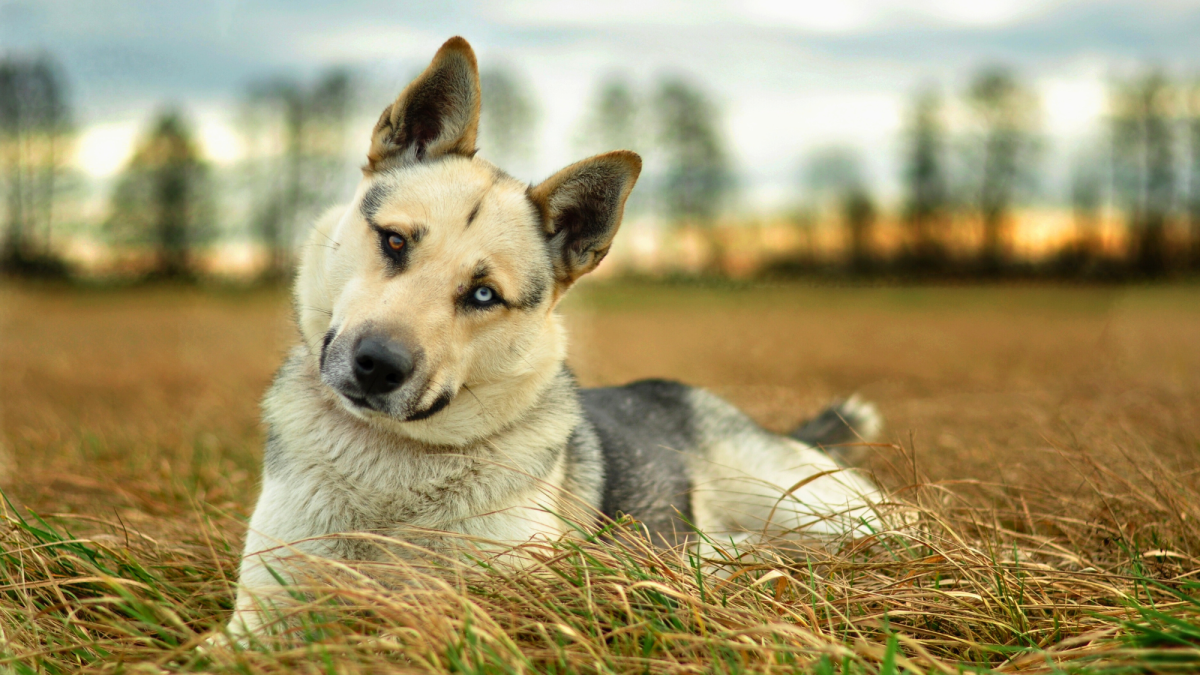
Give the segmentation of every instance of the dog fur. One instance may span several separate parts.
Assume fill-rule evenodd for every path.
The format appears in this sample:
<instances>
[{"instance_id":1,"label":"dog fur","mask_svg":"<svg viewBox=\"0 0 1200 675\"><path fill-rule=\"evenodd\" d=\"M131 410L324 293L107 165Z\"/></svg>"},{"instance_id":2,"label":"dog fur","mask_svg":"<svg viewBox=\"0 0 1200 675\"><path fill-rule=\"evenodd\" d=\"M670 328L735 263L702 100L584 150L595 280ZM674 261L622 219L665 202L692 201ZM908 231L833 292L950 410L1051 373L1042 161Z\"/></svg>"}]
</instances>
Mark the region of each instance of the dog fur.
<instances>
[{"instance_id":1,"label":"dog fur","mask_svg":"<svg viewBox=\"0 0 1200 675\"><path fill-rule=\"evenodd\" d=\"M673 382L647 381L605 389L580 389L564 365L568 341L555 306L575 281L600 263L611 243L642 162L635 153L619 150L578 162L531 188L474 155L481 99L475 56L464 39L446 41L429 66L382 114L374 130L361 182L351 202L320 217L302 256L293 296L302 340L287 357L263 403L267 432L262 489L247 535L232 631L254 631L262 599L279 595L290 555L367 561L380 555L380 547L341 534L371 531L426 550L451 551L462 536L503 546L569 534L568 521L587 524L622 513L636 517L658 544L685 543L693 528L734 541L799 529L818 534L844 534L868 517L874 486L814 446L868 440L880 429L875 409L854 399L836 405L788 436L767 432L731 405L708 392Z\"/></svg>"}]
</instances>

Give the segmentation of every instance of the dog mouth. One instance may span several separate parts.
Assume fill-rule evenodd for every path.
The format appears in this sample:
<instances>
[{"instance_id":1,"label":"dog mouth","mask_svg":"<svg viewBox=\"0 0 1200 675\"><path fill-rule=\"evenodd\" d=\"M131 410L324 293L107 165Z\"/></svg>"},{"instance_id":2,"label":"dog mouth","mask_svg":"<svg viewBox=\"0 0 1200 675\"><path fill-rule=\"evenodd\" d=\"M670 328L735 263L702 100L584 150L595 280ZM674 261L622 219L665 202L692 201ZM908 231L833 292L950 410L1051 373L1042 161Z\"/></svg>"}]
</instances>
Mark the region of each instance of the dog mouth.
<instances>
[{"instance_id":1,"label":"dog mouth","mask_svg":"<svg viewBox=\"0 0 1200 675\"><path fill-rule=\"evenodd\" d=\"M399 421L406 422L425 420L440 412L450 404L453 399L453 394L449 391L444 391L426 408L412 411L400 418ZM341 391L337 391L339 395L350 404L353 411L370 411L378 413L384 412L381 407L372 402L369 398Z\"/></svg>"},{"instance_id":2,"label":"dog mouth","mask_svg":"<svg viewBox=\"0 0 1200 675\"><path fill-rule=\"evenodd\" d=\"M359 397L339 392L347 400L356 408L364 408L378 411L365 397Z\"/></svg>"},{"instance_id":3,"label":"dog mouth","mask_svg":"<svg viewBox=\"0 0 1200 675\"><path fill-rule=\"evenodd\" d=\"M417 421L427 419L438 413L450 404L453 399L453 394L449 391L443 391L428 407L423 410L415 411L405 417L403 421Z\"/></svg>"}]
</instances>

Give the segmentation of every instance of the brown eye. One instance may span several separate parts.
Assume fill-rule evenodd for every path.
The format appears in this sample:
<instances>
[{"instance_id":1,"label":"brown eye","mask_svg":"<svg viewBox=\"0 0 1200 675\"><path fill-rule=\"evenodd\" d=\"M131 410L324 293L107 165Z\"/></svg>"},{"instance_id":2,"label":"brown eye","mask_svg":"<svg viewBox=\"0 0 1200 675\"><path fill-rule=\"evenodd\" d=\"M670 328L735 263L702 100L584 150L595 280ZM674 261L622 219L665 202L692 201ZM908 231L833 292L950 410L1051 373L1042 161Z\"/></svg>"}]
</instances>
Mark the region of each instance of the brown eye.
<instances>
[{"instance_id":1,"label":"brown eye","mask_svg":"<svg viewBox=\"0 0 1200 675\"><path fill-rule=\"evenodd\" d=\"M405 240L398 235L392 234L387 239L387 246L393 251L399 251L403 249L405 245Z\"/></svg>"}]
</instances>

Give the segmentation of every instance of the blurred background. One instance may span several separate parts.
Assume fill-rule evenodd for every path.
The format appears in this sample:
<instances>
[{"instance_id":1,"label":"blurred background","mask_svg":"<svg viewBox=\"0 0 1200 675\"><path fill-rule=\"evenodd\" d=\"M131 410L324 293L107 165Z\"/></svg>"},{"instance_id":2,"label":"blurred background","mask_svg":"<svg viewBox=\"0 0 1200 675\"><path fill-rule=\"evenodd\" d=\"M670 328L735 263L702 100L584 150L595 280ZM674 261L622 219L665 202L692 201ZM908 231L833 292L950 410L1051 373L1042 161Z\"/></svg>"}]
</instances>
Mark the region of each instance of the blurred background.
<instances>
[{"instance_id":1,"label":"blurred background","mask_svg":"<svg viewBox=\"0 0 1200 675\"><path fill-rule=\"evenodd\" d=\"M1109 617L1157 579L1193 580L1200 565L1200 214L1200 0L643 0L440 2L277 0L0 0L0 523L7 562L0 559L0 664L29 653L74 673L89 657L171 644L181 617L220 617L147 601L110 629L70 601L100 578L57 575L81 555L77 536L103 531L125 574L143 574L128 542L145 535L145 569L178 571L190 605L207 607L226 590L260 483L264 437L259 401L298 336L287 288L297 251L318 212L352 197L377 117L452 34L466 36L478 54L484 93L479 153L524 181L536 182L591 153L629 147L646 162L610 255L559 304L570 336L568 364L583 386L607 386L655 376L680 380L723 395L768 429L785 433L835 399L856 393L875 403L886 421L882 442L861 449L862 467L901 500L935 500L971 553L949 595L864 562L862 579L947 599L945 615L898 644L885 618L888 644L857 642L878 655L927 643L937 655L957 644L993 664L1034 668L1035 645L1047 655L1099 654ZM70 522L70 541L31 548L7 510ZM965 596L982 600L1003 621L979 630ZM1112 583L1112 600L1051 570L1083 570L1090 589ZM1195 614L1168 631L1194 646ZM154 657L159 670L184 663L175 647ZM1020 601L998 584L1001 570L1019 583ZM73 569L112 577L92 558ZM127 575L156 599L166 592ZM866 625L877 610L850 611ZM882 596L855 585L854 597Z\"/></svg>"},{"instance_id":2,"label":"blurred background","mask_svg":"<svg viewBox=\"0 0 1200 675\"><path fill-rule=\"evenodd\" d=\"M532 183L586 154L617 148L634 148L647 162L622 231L601 272L606 275L761 277L1035 277L1110 280L1180 276L1200 268L1200 2L1185 0L1030 1L858 0L847 2L552 2L537 0L425 3L139 2L0 0L0 261L8 274L98 281L158 278L283 279L315 213L352 195L374 119L450 35L463 34L479 52L484 94L480 154Z\"/></svg>"},{"instance_id":3,"label":"blurred background","mask_svg":"<svg viewBox=\"0 0 1200 675\"><path fill-rule=\"evenodd\" d=\"M295 255L318 211L352 197L375 119L451 34L465 35L478 52L484 97L480 153L532 183L591 153L631 147L646 163L611 254L562 304L571 337L569 364L586 387L664 376L715 390L772 430L788 430L832 400L856 392L877 403L888 423L885 443L866 454L866 467L888 487L943 480L956 495L1059 512L1058 496L1091 494L1087 485L1112 485L1103 508L1072 507L1071 516L1126 530L1187 516L1168 496L1113 520L1111 495L1200 480L1200 13L1200 1L863 0L839 2L510 1L476 3L0 0L0 488L6 498L50 513L117 511L122 521L150 528L201 503L244 518L257 490L263 435L257 403L296 337L287 290Z\"/></svg>"},{"instance_id":4,"label":"blurred background","mask_svg":"<svg viewBox=\"0 0 1200 675\"><path fill-rule=\"evenodd\" d=\"M381 639L424 645L412 659L372 638L329 642L321 622L303 622L304 649L286 650L303 667L352 663L359 646L406 668L471 668L525 645L515 668L618 668L630 662L680 671L694 652L725 670L746 670L753 645L696 642L686 628L743 639L781 621L815 626L817 610L848 618L816 669L890 672L948 654L962 668L1177 668L1197 654L1200 496L1200 0L0 0L0 671L52 673L147 662L154 672L225 667L192 648L190 629L226 621L246 523L260 490L266 438L259 401L299 337L288 287L298 251L319 212L353 197L376 119L451 35L464 35L477 52L482 82L481 156L533 184L588 155L626 147L643 155L644 168L609 256L557 305L569 335L567 365L585 388L667 377L716 392L770 431L786 433L836 400L856 394L877 406L885 421L882 437L846 454L899 502L921 505L931 523L853 542L834 560L761 577L763 621L731 605L706 625L695 612L712 604L637 601L657 614L634 626L630 609L565 599L557 629L537 614L487 617L491 585L432 613L410 615L386 598L342 623L370 628L373 615L467 617L445 645L424 626L383 628ZM778 669L816 657L820 640L780 631ZM228 663L248 672L274 667L249 650ZM597 651L583 638L600 635L611 648Z\"/></svg>"}]
</instances>

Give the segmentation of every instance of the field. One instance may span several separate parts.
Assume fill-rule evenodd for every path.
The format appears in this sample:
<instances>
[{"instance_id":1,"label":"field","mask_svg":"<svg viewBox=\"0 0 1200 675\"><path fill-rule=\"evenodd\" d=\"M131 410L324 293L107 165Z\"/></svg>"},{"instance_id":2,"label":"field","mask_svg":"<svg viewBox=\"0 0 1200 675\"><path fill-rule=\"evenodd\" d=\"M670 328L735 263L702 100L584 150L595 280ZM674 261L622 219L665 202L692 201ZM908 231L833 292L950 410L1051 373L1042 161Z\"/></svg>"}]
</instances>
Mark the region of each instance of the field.
<instances>
[{"instance_id":1,"label":"field","mask_svg":"<svg viewBox=\"0 0 1200 675\"><path fill-rule=\"evenodd\" d=\"M855 392L877 403L887 420L886 442L867 449L864 466L894 493L895 529L802 556L764 553L724 562L724 573L710 576L699 563L627 543L567 542L529 552L540 564L523 575L466 564L421 586L385 583L392 569L365 575L332 568L295 612L290 632L246 649L199 651L194 648L229 618L239 543L256 491L262 437L256 404L294 335L284 291L174 288L98 290L0 285L0 484L8 501L0 541L0 668L21 672L123 671L320 672L957 672L962 669L1022 672L1195 672L1200 662L1200 287L823 288L799 286L679 286L609 282L580 288L564 306L572 334L571 364L585 385L615 384L642 377L670 377L709 387L737 403L770 429L786 430L833 398Z\"/></svg>"}]
</instances>

